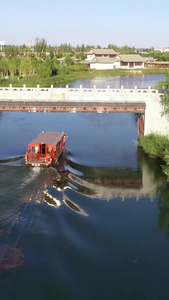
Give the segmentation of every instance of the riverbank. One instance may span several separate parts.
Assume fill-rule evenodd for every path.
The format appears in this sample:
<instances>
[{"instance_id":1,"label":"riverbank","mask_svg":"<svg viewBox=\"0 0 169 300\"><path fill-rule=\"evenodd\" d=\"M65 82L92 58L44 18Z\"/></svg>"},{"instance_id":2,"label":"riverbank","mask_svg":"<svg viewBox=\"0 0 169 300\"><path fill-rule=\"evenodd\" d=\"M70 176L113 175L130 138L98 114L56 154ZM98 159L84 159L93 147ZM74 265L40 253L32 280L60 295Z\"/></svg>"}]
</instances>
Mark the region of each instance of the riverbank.
<instances>
[{"instance_id":1,"label":"riverbank","mask_svg":"<svg viewBox=\"0 0 169 300\"><path fill-rule=\"evenodd\" d=\"M164 173L168 176L168 181L169 179L169 140L167 136L155 134L151 133L151 134L145 136L141 136L137 143L140 148L149 156L153 158L159 159L161 162L162 168Z\"/></svg>"},{"instance_id":2,"label":"riverbank","mask_svg":"<svg viewBox=\"0 0 169 300\"><path fill-rule=\"evenodd\" d=\"M166 70L167 69L146 69L132 70L134 69L126 70L119 69L107 70L97 70L85 69L87 70L73 71L69 71L69 73L60 75L53 76L48 78L41 78L38 76L32 76L28 78L29 77L18 78L10 79L12 78L4 79L4 78L0 80L0 87L9 86L10 83L14 87L19 87L24 85L22 84L26 84L27 87L36 87L38 83L41 87L50 87L51 85L56 86L61 83L63 84L67 84L70 82L82 79L93 78L98 77L119 76L141 75L144 74L165 74ZM163 84L164 83L158 84L160 85L156 88L161 88Z\"/></svg>"}]
</instances>

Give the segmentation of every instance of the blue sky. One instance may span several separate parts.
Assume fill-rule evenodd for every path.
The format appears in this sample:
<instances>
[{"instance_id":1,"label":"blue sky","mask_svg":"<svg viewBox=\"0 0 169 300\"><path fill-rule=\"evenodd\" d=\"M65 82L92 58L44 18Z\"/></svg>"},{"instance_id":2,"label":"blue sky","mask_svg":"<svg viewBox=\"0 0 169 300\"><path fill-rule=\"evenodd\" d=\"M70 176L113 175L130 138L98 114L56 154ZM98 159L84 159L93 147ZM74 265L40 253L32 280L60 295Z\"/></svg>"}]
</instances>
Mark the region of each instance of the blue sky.
<instances>
[{"instance_id":1,"label":"blue sky","mask_svg":"<svg viewBox=\"0 0 169 300\"><path fill-rule=\"evenodd\" d=\"M28 45L30 39L33 46L35 42L35 38L45 38L48 44L55 46L64 43L69 43L74 46L83 44L105 47L109 44L113 44L120 47L125 45L139 47L169 47L169 0L163 0L159 1L145 0L140 1L128 0L123 0L119 1L109 0L98 1L94 0L59 0L31 0L27 1L15 0L0 0L0 41L5 41L6 44L20 45L24 44Z\"/></svg>"}]
</instances>

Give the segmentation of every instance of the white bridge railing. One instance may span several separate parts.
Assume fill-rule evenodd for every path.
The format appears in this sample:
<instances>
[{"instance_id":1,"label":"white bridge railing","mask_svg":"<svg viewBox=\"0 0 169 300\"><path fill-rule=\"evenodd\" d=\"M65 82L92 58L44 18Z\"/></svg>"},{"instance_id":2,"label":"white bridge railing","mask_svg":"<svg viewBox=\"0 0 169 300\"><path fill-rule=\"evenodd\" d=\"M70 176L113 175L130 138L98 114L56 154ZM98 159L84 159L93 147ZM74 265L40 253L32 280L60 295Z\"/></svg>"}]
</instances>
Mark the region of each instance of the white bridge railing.
<instances>
[{"instance_id":1,"label":"white bridge railing","mask_svg":"<svg viewBox=\"0 0 169 300\"><path fill-rule=\"evenodd\" d=\"M95 86L92 88L84 88L81 86L78 88L69 88L68 85L64 88L55 88L52 86L49 88L41 88L38 84L36 88L29 88L25 86L16 88L11 85L8 87L0 87L0 101L11 101L9 100L18 101L78 101L91 101L114 102L136 102L159 101L161 95L156 89L152 89L149 87L146 89L140 89L136 87L133 89L124 89L122 85L119 89L115 88L111 89L108 85L107 88L96 88Z\"/></svg>"}]
</instances>

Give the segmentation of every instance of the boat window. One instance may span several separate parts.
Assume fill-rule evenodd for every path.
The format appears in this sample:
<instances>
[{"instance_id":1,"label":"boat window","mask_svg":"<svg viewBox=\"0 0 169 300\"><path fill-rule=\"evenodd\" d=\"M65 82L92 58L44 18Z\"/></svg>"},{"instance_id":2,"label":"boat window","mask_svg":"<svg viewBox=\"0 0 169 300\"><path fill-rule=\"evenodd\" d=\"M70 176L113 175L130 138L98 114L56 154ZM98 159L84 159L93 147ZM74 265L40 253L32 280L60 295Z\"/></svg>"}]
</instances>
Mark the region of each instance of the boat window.
<instances>
[{"instance_id":1,"label":"boat window","mask_svg":"<svg viewBox=\"0 0 169 300\"><path fill-rule=\"evenodd\" d=\"M38 146L35 146L35 153L38 153Z\"/></svg>"},{"instance_id":2,"label":"boat window","mask_svg":"<svg viewBox=\"0 0 169 300\"><path fill-rule=\"evenodd\" d=\"M47 149L47 153L52 153L53 149L52 147L48 147Z\"/></svg>"},{"instance_id":3,"label":"boat window","mask_svg":"<svg viewBox=\"0 0 169 300\"><path fill-rule=\"evenodd\" d=\"M35 153L35 146L32 146L32 153Z\"/></svg>"},{"instance_id":4,"label":"boat window","mask_svg":"<svg viewBox=\"0 0 169 300\"><path fill-rule=\"evenodd\" d=\"M32 153L38 153L39 151L39 147L37 146L32 146Z\"/></svg>"},{"instance_id":5,"label":"boat window","mask_svg":"<svg viewBox=\"0 0 169 300\"><path fill-rule=\"evenodd\" d=\"M44 154L45 154L45 152L46 144L42 144L41 147L41 153Z\"/></svg>"}]
</instances>

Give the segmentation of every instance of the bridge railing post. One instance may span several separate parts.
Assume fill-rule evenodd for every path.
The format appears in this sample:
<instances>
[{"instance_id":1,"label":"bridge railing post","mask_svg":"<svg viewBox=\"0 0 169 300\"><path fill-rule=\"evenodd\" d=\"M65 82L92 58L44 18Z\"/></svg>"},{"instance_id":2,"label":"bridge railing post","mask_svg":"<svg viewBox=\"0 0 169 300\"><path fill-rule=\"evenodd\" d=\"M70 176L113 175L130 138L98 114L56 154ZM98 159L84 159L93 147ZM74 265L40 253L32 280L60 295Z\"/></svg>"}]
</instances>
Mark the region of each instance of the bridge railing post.
<instances>
[{"instance_id":1,"label":"bridge railing post","mask_svg":"<svg viewBox=\"0 0 169 300\"><path fill-rule=\"evenodd\" d=\"M69 87L70 86L66 85L65 96L65 100L69 100Z\"/></svg>"},{"instance_id":2,"label":"bridge railing post","mask_svg":"<svg viewBox=\"0 0 169 300\"><path fill-rule=\"evenodd\" d=\"M94 85L93 88L93 95L94 101L97 101L97 94L96 85Z\"/></svg>"},{"instance_id":3,"label":"bridge railing post","mask_svg":"<svg viewBox=\"0 0 169 300\"><path fill-rule=\"evenodd\" d=\"M108 84L106 92L107 96L107 99L110 100L111 100L111 93L110 86Z\"/></svg>"},{"instance_id":4,"label":"bridge railing post","mask_svg":"<svg viewBox=\"0 0 169 300\"><path fill-rule=\"evenodd\" d=\"M40 85L38 83L36 90L36 98L40 97L39 96L40 92ZM38 94L38 97L37 96ZM36 100L37 100L38 99L36 99Z\"/></svg>"},{"instance_id":5,"label":"bridge railing post","mask_svg":"<svg viewBox=\"0 0 169 300\"><path fill-rule=\"evenodd\" d=\"M79 90L79 100L83 101L83 92L82 85L80 85Z\"/></svg>"},{"instance_id":6,"label":"bridge railing post","mask_svg":"<svg viewBox=\"0 0 169 300\"><path fill-rule=\"evenodd\" d=\"M23 84L23 91L22 89L23 93L21 91L20 95L21 99L25 97L24 96L26 93L26 84Z\"/></svg>"}]
</instances>

